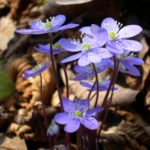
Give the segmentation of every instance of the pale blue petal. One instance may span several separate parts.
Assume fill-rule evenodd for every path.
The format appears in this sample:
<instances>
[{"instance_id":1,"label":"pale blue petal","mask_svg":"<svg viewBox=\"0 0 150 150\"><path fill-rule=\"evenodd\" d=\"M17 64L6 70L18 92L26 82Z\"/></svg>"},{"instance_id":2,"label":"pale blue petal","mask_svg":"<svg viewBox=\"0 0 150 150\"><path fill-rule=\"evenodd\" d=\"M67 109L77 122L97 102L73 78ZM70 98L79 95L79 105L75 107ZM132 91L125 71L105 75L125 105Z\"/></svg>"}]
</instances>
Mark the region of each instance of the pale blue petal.
<instances>
[{"instance_id":1,"label":"pale blue petal","mask_svg":"<svg viewBox=\"0 0 150 150\"><path fill-rule=\"evenodd\" d=\"M142 28L140 26L136 25L128 25L126 26L125 26L121 29L120 30L118 33L118 38L129 38L134 36L138 34L142 31Z\"/></svg>"},{"instance_id":2,"label":"pale blue petal","mask_svg":"<svg viewBox=\"0 0 150 150\"><path fill-rule=\"evenodd\" d=\"M90 88L93 86L91 84L87 82L81 81L80 84L85 87Z\"/></svg>"},{"instance_id":3,"label":"pale blue petal","mask_svg":"<svg viewBox=\"0 0 150 150\"><path fill-rule=\"evenodd\" d=\"M92 117L88 117L88 115L86 118L86 116L82 118L81 117L80 121L83 125L85 127L91 130L95 130L99 128L99 124L97 120L96 119Z\"/></svg>"},{"instance_id":4,"label":"pale blue petal","mask_svg":"<svg viewBox=\"0 0 150 150\"><path fill-rule=\"evenodd\" d=\"M63 38L59 40L59 44L60 44L62 48L63 48L67 51L74 52L82 51L81 50L80 48L79 50L78 43L74 41L73 43L72 41L68 39Z\"/></svg>"},{"instance_id":5,"label":"pale blue petal","mask_svg":"<svg viewBox=\"0 0 150 150\"><path fill-rule=\"evenodd\" d=\"M86 57L86 54L83 54L78 61L78 65L81 66L85 66L90 64L90 60L89 62L87 55Z\"/></svg>"},{"instance_id":6,"label":"pale blue petal","mask_svg":"<svg viewBox=\"0 0 150 150\"><path fill-rule=\"evenodd\" d=\"M91 26L91 30L93 34L93 35L98 33L101 28L97 25L96 24L92 24Z\"/></svg>"},{"instance_id":7,"label":"pale blue petal","mask_svg":"<svg viewBox=\"0 0 150 150\"><path fill-rule=\"evenodd\" d=\"M129 57L131 56L124 58L124 61L134 65L143 65L144 63L145 62L141 59L137 57Z\"/></svg>"},{"instance_id":8,"label":"pale blue petal","mask_svg":"<svg viewBox=\"0 0 150 150\"><path fill-rule=\"evenodd\" d=\"M89 62L96 63L101 62L102 58L101 60L102 56L101 58L98 53L96 52L98 51L92 50L87 53L88 57L87 58Z\"/></svg>"},{"instance_id":9,"label":"pale blue petal","mask_svg":"<svg viewBox=\"0 0 150 150\"><path fill-rule=\"evenodd\" d=\"M47 69L48 69L49 65L44 65L43 67L38 70L32 70L34 69L27 70L26 69L24 73L26 74L22 77L24 78L27 78L38 75L39 74L43 72Z\"/></svg>"},{"instance_id":10,"label":"pale blue petal","mask_svg":"<svg viewBox=\"0 0 150 150\"><path fill-rule=\"evenodd\" d=\"M98 46L100 47L104 45L104 43L105 45L108 39L108 34L106 30L102 28L99 28L98 32L94 33L94 37L96 41Z\"/></svg>"},{"instance_id":11,"label":"pale blue petal","mask_svg":"<svg viewBox=\"0 0 150 150\"><path fill-rule=\"evenodd\" d=\"M140 76L140 73L138 69L132 65L128 63L127 63L124 61L120 60L120 61L127 70L128 71L124 71L126 72L133 75L134 76Z\"/></svg>"},{"instance_id":12,"label":"pale blue petal","mask_svg":"<svg viewBox=\"0 0 150 150\"><path fill-rule=\"evenodd\" d=\"M74 55L68 57L62 60L61 63L64 63L76 60L81 57L82 53L81 51L80 53L78 53Z\"/></svg>"},{"instance_id":13,"label":"pale blue petal","mask_svg":"<svg viewBox=\"0 0 150 150\"><path fill-rule=\"evenodd\" d=\"M106 49L112 53L117 54L122 54L124 51L122 47L115 41L113 41L109 42L106 46Z\"/></svg>"},{"instance_id":14,"label":"pale blue petal","mask_svg":"<svg viewBox=\"0 0 150 150\"><path fill-rule=\"evenodd\" d=\"M95 75L91 73L84 73L79 75L78 75L74 78L72 79L78 81L89 78L90 77Z\"/></svg>"},{"instance_id":15,"label":"pale blue petal","mask_svg":"<svg viewBox=\"0 0 150 150\"><path fill-rule=\"evenodd\" d=\"M31 24L31 28L37 30L44 30L45 28L45 23L39 20L35 20L37 21L33 21Z\"/></svg>"},{"instance_id":16,"label":"pale blue petal","mask_svg":"<svg viewBox=\"0 0 150 150\"><path fill-rule=\"evenodd\" d=\"M137 41L133 40L121 40L119 44L121 45L123 49L130 51L137 52L141 50L142 50L143 47L141 43Z\"/></svg>"},{"instance_id":17,"label":"pale blue petal","mask_svg":"<svg viewBox=\"0 0 150 150\"><path fill-rule=\"evenodd\" d=\"M91 67L89 66L78 66L78 65L74 67L74 71L77 73L86 73L87 71L87 73L92 71Z\"/></svg>"},{"instance_id":18,"label":"pale blue petal","mask_svg":"<svg viewBox=\"0 0 150 150\"><path fill-rule=\"evenodd\" d=\"M72 133L78 130L80 126L80 122L79 119L73 118L65 125L64 131L65 129L65 132L70 133Z\"/></svg>"},{"instance_id":19,"label":"pale blue petal","mask_svg":"<svg viewBox=\"0 0 150 150\"><path fill-rule=\"evenodd\" d=\"M58 27L62 25L65 21L66 20L66 16L64 15L58 15L56 16L51 19L51 23L52 23L54 27Z\"/></svg>"},{"instance_id":20,"label":"pale blue petal","mask_svg":"<svg viewBox=\"0 0 150 150\"><path fill-rule=\"evenodd\" d=\"M105 48L98 48L94 50L95 55L97 55L97 57L102 58L108 58L112 57L112 54Z\"/></svg>"},{"instance_id":21,"label":"pale blue petal","mask_svg":"<svg viewBox=\"0 0 150 150\"><path fill-rule=\"evenodd\" d=\"M80 25L71 23L66 25L65 25L58 28L58 31L62 30L71 29L76 27Z\"/></svg>"},{"instance_id":22,"label":"pale blue petal","mask_svg":"<svg viewBox=\"0 0 150 150\"><path fill-rule=\"evenodd\" d=\"M108 32L112 32L117 33L119 29L119 28L117 24L116 20L115 20L112 18L109 17L105 19L102 21L101 27L107 30Z\"/></svg>"},{"instance_id":23,"label":"pale blue petal","mask_svg":"<svg viewBox=\"0 0 150 150\"><path fill-rule=\"evenodd\" d=\"M79 30L79 31L88 35L93 36L93 34L91 30L91 27L84 27Z\"/></svg>"},{"instance_id":24,"label":"pale blue petal","mask_svg":"<svg viewBox=\"0 0 150 150\"><path fill-rule=\"evenodd\" d=\"M70 113L75 112L76 109L75 104L75 103L71 101L67 98L63 98L62 100L64 111Z\"/></svg>"},{"instance_id":25,"label":"pale blue petal","mask_svg":"<svg viewBox=\"0 0 150 150\"><path fill-rule=\"evenodd\" d=\"M90 109L86 112L86 116L93 116L97 114L99 112L101 112L105 109L102 107L96 107L92 109Z\"/></svg>"},{"instance_id":26,"label":"pale blue petal","mask_svg":"<svg viewBox=\"0 0 150 150\"><path fill-rule=\"evenodd\" d=\"M54 119L56 123L61 124L67 124L69 122L71 118L67 113L63 112L61 113L59 113L55 115Z\"/></svg>"}]
</instances>

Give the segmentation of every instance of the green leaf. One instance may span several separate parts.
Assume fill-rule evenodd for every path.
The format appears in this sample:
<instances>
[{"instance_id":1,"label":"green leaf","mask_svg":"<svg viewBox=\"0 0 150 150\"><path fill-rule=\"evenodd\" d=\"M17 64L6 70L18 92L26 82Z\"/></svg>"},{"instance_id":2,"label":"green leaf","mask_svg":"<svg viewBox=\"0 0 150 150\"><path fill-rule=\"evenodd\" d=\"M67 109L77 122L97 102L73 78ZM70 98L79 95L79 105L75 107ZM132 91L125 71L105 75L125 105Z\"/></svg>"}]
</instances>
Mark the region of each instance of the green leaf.
<instances>
[{"instance_id":1,"label":"green leaf","mask_svg":"<svg viewBox=\"0 0 150 150\"><path fill-rule=\"evenodd\" d=\"M0 101L6 100L8 98L14 94L15 88L14 82L13 82L11 78L5 71L1 70L0 71Z\"/></svg>"}]
</instances>

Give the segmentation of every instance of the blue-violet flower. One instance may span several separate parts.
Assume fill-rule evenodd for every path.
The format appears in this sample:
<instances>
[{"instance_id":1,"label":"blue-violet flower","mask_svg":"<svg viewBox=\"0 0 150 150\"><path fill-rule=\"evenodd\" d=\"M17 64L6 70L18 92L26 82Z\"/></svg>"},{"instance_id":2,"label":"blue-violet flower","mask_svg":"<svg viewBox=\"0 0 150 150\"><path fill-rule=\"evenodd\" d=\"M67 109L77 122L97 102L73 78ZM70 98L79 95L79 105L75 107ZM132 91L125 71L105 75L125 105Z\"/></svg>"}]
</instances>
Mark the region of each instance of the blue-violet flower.
<instances>
[{"instance_id":1,"label":"blue-violet flower","mask_svg":"<svg viewBox=\"0 0 150 150\"><path fill-rule=\"evenodd\" d=\"M76 27L79 25L77 24L71 23L63 26L61 25L65 22L66 18L65 16L60 14L61 15L54 16L56 17L51 17L49 21L47 18L46 22L43 22L40 20L33 21L31 24L31 28L29 29L19 29L15 32L22 34L40 34L51 33L56 32L62 30L64 30Z\"/></svg>"},{"instance_id":2,"label":"blue-violet flower","mask_svg":"<svg viewBox=\"0 0 150 150\"><path fill-rule=\"evenodd\" d=\"M67 51L74 52L78 52L78 53L69 57L68 57L61 61L63 63L64 63L79 59L78 61L78 65L80 66L84 66L88 65L92 63L96 63L101 62L103 58L108 58L112 57L112 55L107 49L102 47L105 43L107 40L107 32L106 34L105 30L101 30L94 36L96 37L91 37L86 35L82 38L82 42L74 40L65 39L61 39L59 42L62 48L63 48ZM97 39L100 37L104 37L101 39ZM99 40L99 42L97 41Z\"/></svg>"},{"instance_id":3,"label":"blue-violet flower","mask_svg":"<svg viewBox=\"0 0 150 150\"><path fill-rule=\"evenodd\" d=\"M31 69L25 70L24 74L26 74L22 77L24 78L27 78L38 75L39 74L43 72L47 69L48 69L49 65L47 65L42 63L35 66L35 67Z\"/></svg>"},{"instance_id":4,"label":"blue-violet flower","mask_svg":"<svg viewBox=\"0 0 150 150\"><path fill-rule=\"evenodd\" d=\"M88 99L86 100L80 100L82 101L76 100L72 101L66 98L62 99L63 106L64 108L64 112L59 113L55 115L55 121L59 124L65 125L64 130L69 133L72 133L78 130L81 124L85 127L91 130L95 130L99 127L99 123L98 122L93 116L94 116L99 112L103 111L103 107L96 107L92 109L89 109L90 105L90 101Z\"/></svg>"}]
</instances>

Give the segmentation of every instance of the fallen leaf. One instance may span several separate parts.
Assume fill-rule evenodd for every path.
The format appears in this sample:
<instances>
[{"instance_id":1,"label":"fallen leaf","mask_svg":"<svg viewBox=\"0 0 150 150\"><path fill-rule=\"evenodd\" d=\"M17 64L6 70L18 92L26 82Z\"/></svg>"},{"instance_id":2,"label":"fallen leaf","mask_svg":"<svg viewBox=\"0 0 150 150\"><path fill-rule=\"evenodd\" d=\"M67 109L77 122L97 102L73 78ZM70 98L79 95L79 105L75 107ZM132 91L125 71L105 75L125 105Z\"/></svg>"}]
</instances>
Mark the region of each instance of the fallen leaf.
<instances>
[{"instance_id":1,"label":"fallen leaf","mask_svg":"<svg viewBox=\"0 0 150 150\"><path fill-rule=\"evenodd\" d=\"M0 20L0 42L1 40L0 49L0 53L1 53L5 50L7 49L8 45L8 44L13 37L14 37L14 33L16 29L16 28L15 24L11 18L7 17L2 17Z\"/></svg>"},{"instance_id":2,"label":"fallen leaf","mask_svg":"<svg viewBox=\"0 0 150 150\"><path fill-rule=\"evenodd\" d=\"M71 5L80 4L87 3L92 1L94 0L54 0L54 4L55 3L59 5Z\"/></svg>"}]
</instances>

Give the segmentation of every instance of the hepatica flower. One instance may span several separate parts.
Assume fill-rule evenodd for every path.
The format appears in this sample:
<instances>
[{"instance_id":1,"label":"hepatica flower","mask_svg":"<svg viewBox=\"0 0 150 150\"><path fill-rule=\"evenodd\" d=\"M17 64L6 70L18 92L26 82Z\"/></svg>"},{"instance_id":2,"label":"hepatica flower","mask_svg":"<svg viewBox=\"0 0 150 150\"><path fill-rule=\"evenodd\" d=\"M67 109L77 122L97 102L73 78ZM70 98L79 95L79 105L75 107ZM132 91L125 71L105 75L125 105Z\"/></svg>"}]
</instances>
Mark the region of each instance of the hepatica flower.
<instances>
[{"instance_id":1,"label":"hepatica flower","mask_svg":"<svg viewBox=\"0 0 150 150\"><path fill-rule=\"evenodd\" d=\"M47 45L39 44L37 48L36 46L36 50L40 52L44 53L48 55L50 55L50 46L48 43ZM59 41L55 43L52 47L52 52L53 54L57 54L65 51L61 48L61 44L60 46Z\"/></svg>"},{"instance_id":2,"label":"hepatica flower","mask_svg":"<svg viewBox=\"0 0 150 150\"><path fill-rule=\"evenodd\" d=\"M104 81L99 81L99 91L103 91L107 90L110 83L110 80L102 80ZM96 83L94 87L92 86L94 85L88 82L82 81L80 83L82 86L86 87L90 90L92 88L93 88L92 91L96 91L97 90Z\"/></svg>"},{"instance_id":3,"label":"hepatica flower","mask_svg":"<svg viewBox=\"0 0 150 150\"><path fill-rule=\"evenodd\" d=\"M121 54L126 50L133 52L137 52L141 50L142 48L142 46L140 42L133 40L127 38L129 38L133 37L140 33L142 30L142 28L138 25L129 25L122 27L122 25L118 22L112 18L107 18L102 21L101 27L107 30L109 39L106 45L108 50L114 53Z\"/></svg>"},{"instance_id":4,"label":"hepatica flower","mask_svg":"<svg viewBox=\"0 0 150 150\"><path fill-rule=\"evenodd\" d=\"M92 66L91 65L85 66L80 66L78 65L74 67L74 71L79 74L73 79L79 81L85 79L93 77L95 74ZM113 67L112 61L109 59L101 59L103 60L99 63L97 63L95 64L97 72L97 73L101 73L102 72L106 69L110 67Z\"/></svg>"},{"instance_id":5,"label":"hepatica flower","mask_svg":"<svg viewBox=\"0 0 150 150\"><path fill-rule=\"evenodd\" d=\"M81 124L85 127L91 130L95 130L99 127L99 123L98 122L94 117L97 113L103 111L103 109L102 107L98 107L91 109L89 109L90 105L90 101L88 100L84 100L78 101L80 100L70 101L70 100L65 98L65 99L62 100L63 105L64 109L64 112L59 113L55 115L55 121L59 124L65 125L64 130L69 133L72 133L78 130Z\"/></svg>"},{"instance_id":6,"label":"hepatica flower","mask_svg":"<svg viewBox=\"0 0 150 150\"><path fill-rule=\"evenodd\" d=\"M130 74L134 76L140 76L140 72L139 71L134 65L143 65L144 63L144 61L143 60L139 58L134 56L134 55L128 53L130 52L124 52L124 54L119 55L115 58L119 61L119 71Z\"/></svg>"},{"instance_id":7,"label":"hepatica flower","mask_svg":"<svg viewBox=\"0 0 150 150\"><path fill-rule=\"evenodd\" d=\"M56 32L62 30L64 30L76 27L79 25L77 24L72 23L65 25L63 25L66 19L67 18L63 15L58 15L54 17L50 17L50 19L47 19L46 22L43 22L40 20L33 21L31 24L31 28L29 29L19 29L15 32L22 34L40 34L51 33Z\"/></svg>"},{"instance_id":8,"label":"hepatica flower","mask_svg":"<svg viewBox=\"0 0 150 150\"><path fill-rule=\"evenodd\" d=\"M42 63L35 66L35 67L31 69L25 70L24 74L26 74L22 77L24 78L27 78L38 75L39 74L43 72L47 69L48 69L49 65L43 64Z\"/></svg>"},{"instance_id":9,"label":"hepatica flower","mask_svg":"<svg viewBox=\"0 0 150 150\"><path fill-rule=\"evenodd\" d=\"M95 36L95 32L97 32L102 28L106 30L108 34L108 39L106 43L106 47L111 53L116 54L122 54L124 51L125 50L136 52L140 51L142 48L142 44L137 41L129 39L128 38L134 37L142 31L142 28L140 26L136 25L129 25L122 27L122 25L118 22L112 18L108 17L110 18L107 18L102 21L101 28L100 27L96 25L92 25L89 27L84 27L80 29L81 32L93 37Z\"/></svg>"},{"instance_id":10,"label":"hepatica flower","mask_svg":"<svg viewBox=\"0 0 150 150\"><path fill-rule=\"evenodd\" d=\"M82 42L74 40L65 39L61 39L60 42L61 47L65 49L67 51L74 52L78 52L78 53L62 60L61 62L64 63L79 59L78 61L78 65L80 66L84 66L88 65L92 63L96 63L101 62L103 58L110 58L112 56L107 49L102 47L105 43L107 40L107 34L104 30L100 30L95 37L93 37L87 36L87 35L82 38ZM99 37L104 37L101 39L99 39ZM99 40L100 42L97 41Z\"/></svg>"}]
</instances>

